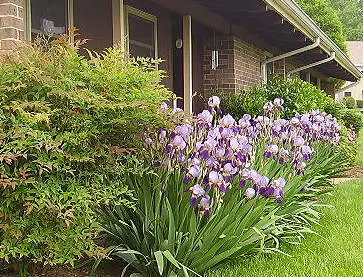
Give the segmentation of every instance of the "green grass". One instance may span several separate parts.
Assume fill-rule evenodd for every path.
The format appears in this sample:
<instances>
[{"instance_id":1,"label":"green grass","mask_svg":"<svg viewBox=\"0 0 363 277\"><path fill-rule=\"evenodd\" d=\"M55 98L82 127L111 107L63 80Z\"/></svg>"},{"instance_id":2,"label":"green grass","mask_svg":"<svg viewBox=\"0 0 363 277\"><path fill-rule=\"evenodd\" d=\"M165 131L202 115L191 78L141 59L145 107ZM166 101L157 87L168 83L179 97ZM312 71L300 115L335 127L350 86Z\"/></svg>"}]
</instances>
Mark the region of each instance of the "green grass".
<instances>
[{"instance_id":1,"label":"green grass","mask_svg":"<svg viewBox=\"0 0 363 277\"><path fill-rule=\"evenodd\" d=\"M324 215L320 225L314 228L322 237L315 235L310 235L301 245L284 250L293 257L276 254L277 255L259 255L248 260L244 260L212 273L205 275L209 277L237 277L241 276L246 277L303 277L339 277L343 276L356 277L363 277L363 271L363 180L355 180L339 185L334 191L332 196L328 196L327 202L335 207L333 208L323 208Z\"/></svg>"},{"instance_id":2,"label":"green grass","mask_svg":"<svg viewBox=\"0 0 363 277\"><path fill-rule=\"evenodd\" d=\"M356 162L357 164L363 166L363 131L361 131L359 136L358 139L358 149L357 153Z\"/></svg>"}]
</instances>

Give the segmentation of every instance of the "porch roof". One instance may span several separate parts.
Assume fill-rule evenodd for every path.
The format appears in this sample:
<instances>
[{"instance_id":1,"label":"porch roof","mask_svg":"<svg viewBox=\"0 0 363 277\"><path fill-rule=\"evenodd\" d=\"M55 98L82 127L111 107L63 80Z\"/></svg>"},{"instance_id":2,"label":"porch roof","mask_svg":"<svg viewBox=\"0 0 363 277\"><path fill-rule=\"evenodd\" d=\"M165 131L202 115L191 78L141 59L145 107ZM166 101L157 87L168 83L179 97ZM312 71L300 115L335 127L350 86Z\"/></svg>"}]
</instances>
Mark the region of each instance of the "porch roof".
<instances>
[{"instance_id":1,"label":"porch roof","mask_svg":"<svg viewBox=\"0 0 363 277\"><path fill-rule=\"evenodd\" d=\"M227 19L233 24L244 26L251 33L256 34L272 46L282 51L289 51L306 46L313 43L318 36L321 41L319 47L295 56L306 64L325 59L333 52L336 54L334 60L316 67L317 70L328 76L349 81L355 81L361 78L362 74L349 58L316 24L293 0L238 0L196 0L209 9Z\"/></svg>"}]
</instances>

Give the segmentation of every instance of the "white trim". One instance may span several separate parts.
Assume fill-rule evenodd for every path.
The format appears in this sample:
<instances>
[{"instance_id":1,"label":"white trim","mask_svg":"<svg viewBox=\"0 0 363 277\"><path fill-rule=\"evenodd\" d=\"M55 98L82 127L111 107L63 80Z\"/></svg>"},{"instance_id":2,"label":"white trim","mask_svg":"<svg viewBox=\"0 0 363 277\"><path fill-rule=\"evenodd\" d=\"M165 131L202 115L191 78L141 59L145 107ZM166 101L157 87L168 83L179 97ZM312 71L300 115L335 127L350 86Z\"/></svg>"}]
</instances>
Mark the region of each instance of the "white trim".
<instances>
[{"instance_id":1,"label":"white trim","mask_svg":"<svg viewBox=\"0 0 363 277\"><path fill-rule=\"evenodd\" d=\"M335 59L336 55L336 53L335 52L331 52L330 56L328 58L312 63L295 69L288 72L287 75L288 78L293 74L297 73L304 70L318 66L329 62Z\"/></svg>"},{"instance_id":2,"label":"white trim","mask_svg":"<svg viewBox=\"0 0 363 277\"><path fill-rule=\"evenodd\" d=\"M17 5L13 3L7 2L9 3L0 3L0 6L7 5L16 6L14 7L20 8L24 8L22 6L18 5Z\"/></svg>"},{"instance_id":3,"label":"white trim","mask_svg":"<svg viewBox=\"0 0 363 277\"><path fill-rule=\"evenodd\" d=\"M32 41L31 40L31 5L30 0L27 0L23 3L25 3L25 9L24 13L25 19L24 17L25 25L25 36L26 40Z\"/></svg>"},{"instance_id":4,"label":"white trim","mask_svg":"<svg viewBox=\"0 0 363 277\"><path fill-rule=\"evenodd\" d=\"M274 10L282 16L286 20L300 31L307 37L311 39L311 40L317 37L321 38L321 43L320 47L325 53L329 54L334 51L336 54L335 60L341 67L345 69L356 78L359 79L362 77L362 74L349 58L332 40L326 33L322 31L320 27L310 18L294 0L264 0L271 10Z\"/></svg>"},{"instance_id":5,"label":"white trim","mask_svg":"<svg viewBox=\"0 0 363 277\"><path fill-rule=\"evenodd\" d=\"M10 38L4 38L0 40L3 41L12 41L21 42L21 40L20 39Z\"/></svg>"},{"instance_id":6,"label":"white trim","mask_svg":"<svg viewBox=\"0 0 363 277\"><path fill-rule=\"evenodd\" d=\"M113 27L113 46L120 46L123 52L125 48L125 40L126 42L125 35L125 11L124 0L112 0L112 7Z\"/></svg>"},{"instance_id":7,"label":"white trim","mask_svg":"<svg viewBox=\"0 0 363 277\"><path fill-rule=\"evenodd\" d=\"M268 80L267 64L275 62L301 53L306 52L318 47L320 44L320 39L318 36L313 44L300 48L293 50L277 56L271 57L267 59L261 63L261 72L263 84L266 84ZM284 74L285 76L285 71Z\"/></svg>"},{"instance_id":8,"label":"white trim","mask_svg":"<svg viewBox=\"0 0 363 277\"><path fill-rule=\"evenodd\" d=\"M144 19L153 23L154 29L154 56L153 58L157 59L158 57L158 28L157 17L153 15L140 10L126 4L125 9L125 20L126 48L126 49L128 53L130 49L129 36L129 14L131 14Z\"/></svg>"},{"instance_id":9,"label":"white trim","mask_svg":"<svg viewBox=\"0 0 363 277\"><path fill-rule=\"evenodd\" d=\"M184 92L184 110L186 114L193 114L193 103L192 99L193 95L192 89L193 87L192 60L192 20L191 15L184 15L183 18L183 58Z\"/></svg>"},{"instance_id":10,"label":"white trim","mask_svg":"<svg viewBox=\"0 0 363 277\"><path fill-rule=\"evenodd\" d=\"M18 16L12 15L0 15L0 18L4 18L8 17L17 19L22 20L23 20L23 18Z\"/></svg>"},{"instance_id":11,"label":"white trim","mask_svg":"<svg viewBox=\"0 0 363 277\"><path fill-rule=\"evenodd\" d=\"M18 31L24 31L24 29L20 29L15 27L7 26L5 27L0 27L0 30L10 29L14 29Z\"/></svg>"},{"instance_id":12,"label":"white trim","mask_svg":"<svg viewBox=\"0 0 363 277\"><path fill-rule=\"evenodd\" d=\"M72 0L67 0L66 15L66 20L67 26L68 28L67 33L69 33L69 29L74 27L74 1ZM70 40L70 42L72 42L74 41L74 37L71 37Z\"/></svg>"}]
</instances>

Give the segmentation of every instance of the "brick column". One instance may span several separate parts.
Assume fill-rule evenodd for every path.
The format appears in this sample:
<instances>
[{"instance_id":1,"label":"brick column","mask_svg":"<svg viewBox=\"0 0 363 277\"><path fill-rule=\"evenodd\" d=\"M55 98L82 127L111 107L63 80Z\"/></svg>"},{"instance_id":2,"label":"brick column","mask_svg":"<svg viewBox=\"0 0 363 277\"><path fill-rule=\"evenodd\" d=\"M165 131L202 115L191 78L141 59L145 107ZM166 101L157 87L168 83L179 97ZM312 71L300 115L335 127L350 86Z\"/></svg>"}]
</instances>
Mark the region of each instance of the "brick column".
<instances>
[{"instance_id":1,"label":"brick column","mask_svg":"<svg viewBox=\"0 0 363 277\"><path fill-rule=\"evenodd\" d=\"M205 41L204 49L203 66L203 84L204 94L207 99L210 95L223 92L234 92L236 89L236 82L234 66L235 61L234 52L234 47L233 38L230 36L218 36L215 38L211 38ZM213 49L219 51L219 66L215 70L211 68L212 53Z\"/></svg>"},{"instance_id":2,"label":"brick column","mask_svg":"<svg viewBox=\"0 0 363 277\"><path fill-rule=\"evenodd\" d=\"M0 50L3 51L14 49L19 42L25 40L25 0L0 0Z\"/></svg>"},{"instance_id":3,"label":"brick column","mask_svg":"<svg viewBox=\"0 0 363 277\"><path fill-rule=\"evenodd\" d=\"M203 74L204 78L203 82L204 94L206 98L211 95L217 93L232 93L247 89L253 85L261 83L261 75L260 68L261 62L264 58L264 52L255 46L246 42L239 38L225 35L227 36L217 36L216 39L211 38L210 40L205 43L203 67ZM215 70L211 69L212 50L219 50L219 67Z\"/></svg>"}]
</instances>

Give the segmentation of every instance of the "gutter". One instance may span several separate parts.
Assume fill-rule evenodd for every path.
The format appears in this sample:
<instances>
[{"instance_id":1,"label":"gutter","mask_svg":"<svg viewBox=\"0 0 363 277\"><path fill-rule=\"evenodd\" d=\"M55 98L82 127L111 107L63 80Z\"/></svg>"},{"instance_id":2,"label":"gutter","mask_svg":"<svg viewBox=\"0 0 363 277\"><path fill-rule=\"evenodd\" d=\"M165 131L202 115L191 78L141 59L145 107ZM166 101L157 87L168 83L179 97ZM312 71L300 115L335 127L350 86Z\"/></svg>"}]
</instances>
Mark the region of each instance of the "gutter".
<instances>
[{"instance_id":1,"label":"gutter","mask_svg":"<svg viewBox=\"0 0 363 277\"><path fill-rule=\"evenodd\" d=\"M318 66L329 62L335 59L336 55L335 52L332 52L328 58L312 63L295 69L287 73L287 77L290 78L291 75L304 70Z\"/></svg>"},{"instance_id":2,"label":"gutter","mask_svg":"<svg viewBox=\"0 0 363 277\"><path fill-rule=\"evenodd\" d=\"M322 41L320 46L322 50L323 50L327 53L335 52L336 56L335 60L345 69L357 79L361 78L362 74L345 53L328 37L326 33L321 30L317 25L301 8L295 1L291 0L263 0L266 4L278 13L284 18L288 21L300 31L308 38L313 39L317 37L320 37Z\"/></svg>"},{"instance_id":3,"label":"gutter","mask_svg":"<svg viewBox=\"0 0 363 277\"><path fill-rule=\"evenodd\" d=\"M316 38L314 43L310 45L291 51L288 52L277 56L272 57L267 59L261 63L261 71L263 82L264 85L265 83L266 85L268 76L267 75L267 64L280 60L299 54L313 49L318 47L320 45L321 41L319 37L317 38Z\"/></svg>"}]
</instances>

